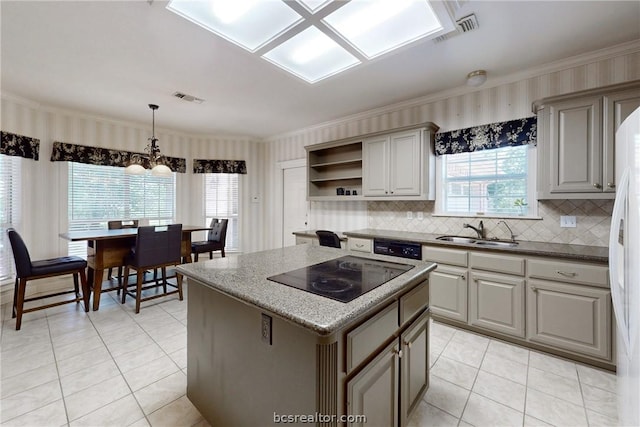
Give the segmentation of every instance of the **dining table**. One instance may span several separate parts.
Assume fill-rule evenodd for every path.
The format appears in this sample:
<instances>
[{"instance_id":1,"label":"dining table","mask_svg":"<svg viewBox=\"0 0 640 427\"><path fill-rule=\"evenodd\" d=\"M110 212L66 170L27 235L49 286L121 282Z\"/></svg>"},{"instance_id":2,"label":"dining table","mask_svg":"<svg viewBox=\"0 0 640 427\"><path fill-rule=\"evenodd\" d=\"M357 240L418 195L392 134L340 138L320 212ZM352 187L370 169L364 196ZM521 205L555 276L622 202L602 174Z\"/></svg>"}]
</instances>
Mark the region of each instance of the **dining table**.
<instances>
[{"instance_id":1,"label":"dining table","mask_svg":"<svg viewBox=\"0 0 640 427\"><path fill-rule=\"evenodd\" d=\"M93 311L99 310L101 293L118 289L118 287L113 287L106 289L102 288L105 269L122 266L124 258L136 244L137 228L127 228L125 229L109 229L70 231L58 234L61 238L71 241L87 241L87 279L90 289L93 293ZM186 263L192 262L191 253L191 233L197 231L207 231L211 228L201 226L183 225L181 243L181 262Z\"/></svg>"}]
</instances>

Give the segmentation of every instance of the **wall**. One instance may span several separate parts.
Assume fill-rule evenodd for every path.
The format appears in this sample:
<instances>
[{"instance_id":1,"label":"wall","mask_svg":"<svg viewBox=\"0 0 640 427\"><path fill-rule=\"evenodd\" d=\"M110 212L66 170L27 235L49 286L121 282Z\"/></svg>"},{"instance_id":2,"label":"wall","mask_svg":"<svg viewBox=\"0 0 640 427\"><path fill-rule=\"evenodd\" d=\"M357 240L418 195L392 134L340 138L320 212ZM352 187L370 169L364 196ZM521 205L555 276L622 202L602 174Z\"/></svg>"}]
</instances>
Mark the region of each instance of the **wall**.
<instances>
[{"instance_id":1,"label":"wall","mask_svg":"<svg viewBox=\"0 0 640 427\"><path fill-rule=\"evenodd\" d=\"M151 123L141 124L118 121L87 115L79 112L63 110L3 94L1 105L1 124L2 130L40 139L40 161L23 160L22 179L21 222L17 227L29 247L33 258L38 259L66 255L67 242L59 237L59 233L66 232L68 227L67 204L67 162L50 162L53 141L135 151L143 151L151 132ZM156 126L156 134L163 154L187 158L187 174L178 173L176 181L176 218L179 223L199 225L205 223L202 192L203 177L192 173L192 158L246 160L248 173L242 177L241 194L241 249L246 252L261 250L264 246L262 234L253 231L262 229L262 203L251 203L252 196L262 194L264 172L264 145L243 137L221 137L190 135L169 131ZM193 239L204 239L204 233L194 233Z\"/></svg>"},{"instance_id":2,"label":"wall","mask_svg":"<svg viewBox=\"0 0 640 427\"><path fill-rule=\"evenodd\" d=\"M633 42L561 61L497 80L489 79L482 89L461 88L358 114L350 117L270 138L267 153L267 164L270 181L267 191L269 202L266 209L276 209L281 200L281 190L277 184L276 162L306 157L304 147L308 145L431 121L440 126L440 132L519 118L533 115L531 105L534 100L550 96L640 79L640 42ZM575 201L539 202L539 212L543 220L508 220L521 239L606 246L612 206L611 202ZM340 218L332 218L331 223L325 222L325 210L335 208L320 204L312 204L310 217L319 219L309 228L326 228L342 231L353 229L352 225L365 215L368 227L377 228L460 234L463 222L478 221L474 219L432 217L433 204L414 202L343 202ZM577 229L559 229L559 218L561 214L577 215ZM282 231L272 227L266 241L276 248ZM426 212L425 220L405 220L408 210ZM494 228L495 221L487 220L489 232Z\"/></svg>"}]
</instances>

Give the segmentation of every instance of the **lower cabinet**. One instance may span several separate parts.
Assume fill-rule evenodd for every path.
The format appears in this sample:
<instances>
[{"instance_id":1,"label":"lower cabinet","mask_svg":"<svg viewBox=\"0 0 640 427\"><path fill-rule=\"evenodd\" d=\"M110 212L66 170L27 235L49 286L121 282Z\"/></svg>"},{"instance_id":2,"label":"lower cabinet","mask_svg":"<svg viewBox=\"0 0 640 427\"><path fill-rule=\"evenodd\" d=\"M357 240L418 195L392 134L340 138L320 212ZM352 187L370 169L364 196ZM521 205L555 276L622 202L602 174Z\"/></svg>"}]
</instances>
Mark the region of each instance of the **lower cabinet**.
<instances>
[{"instance_id":1,"label":"lower cabinet","mask_svg":"<svg viewBox=\"0 0 640 427\"><path fill-rule=\"evenodd\" d=\"M517 277L503 274L472 271L469 287L469 324L523 338L525 337L525 281L524 277Z\"/></svg>"},{"instance_id":2,"label":"lower cabinet","mask_svg":"<svg viewBox=\"0 0 640 427\"><path fill-rule=\"evenodd\" d=\"M436 270L430 273L430 302L431 312L436 315L462 322L467 322L467 281L468 273L466 268L454 267L446 265L439 265Z\"/></svg>"},{"instance_id":3,"label":"lower cabinet","mask_svg":"<svg viewBox=\"0 0 640 427\"><path fill-rule=\"evenodd\" d=\"M399 343L395 341L388 346L371 362L351 380L347 383L347 415L366 415L366 423L349 423L353 426L364 426L368 425L379 426L398 426L399 419L398 415L399 379Z\"/></svg>"},{"instance_id":4,"label":"lower cabinet","mask_svg":"<svg viewBox=\"0 0 640 427\"><path fill-rule=\"evenodd\" d=\"M527 310L528 318L527 337L530 341L548 345L591 356L608 360L612 358L611 325L611 295L608 289L541 280L529 279L527 295L528 306Z\"/></svg>"},{"instance_id":5,"label":"lower cabinet","mask_svg":"<svg viewBox=\"0 0 640 427\"><path fill-rule=\"evenodd\" d=\"M419 317L378 353L347 382L347 415L364 415L367 422L349 422L349 426L406 426L410 416L421 400L428 387L428 343L429 311L424 311Z\"/></svg>"}]
</instances>

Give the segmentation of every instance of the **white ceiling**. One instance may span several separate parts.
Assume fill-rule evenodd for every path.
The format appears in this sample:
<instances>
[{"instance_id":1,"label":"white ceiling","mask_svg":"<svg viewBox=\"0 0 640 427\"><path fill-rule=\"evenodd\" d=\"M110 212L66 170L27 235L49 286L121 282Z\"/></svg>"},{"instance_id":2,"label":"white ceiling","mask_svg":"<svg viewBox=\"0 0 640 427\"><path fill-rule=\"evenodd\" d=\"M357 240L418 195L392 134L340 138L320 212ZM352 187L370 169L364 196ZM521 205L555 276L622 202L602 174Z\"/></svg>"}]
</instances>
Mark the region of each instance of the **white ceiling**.
<instances>
[{"instance_id":1,"label":"white ceiling","mask_svg":"<svg viewBox=\"0 0 640 427\"><path fill-rule=\"evenodd\" d=\"M452 3L456 19L475 12L480 29L452 37L442 42L423 41L312 85L307 83L167 10L165 1L35 1L2 1L0 5L1 21L1 91L47 104L128 121L148 123L152 115L146 104L155 103L161 105L156 114L156 126L195 134L242 135L262 138L302 128L370 109L463 86L467 72L478 69L487 69L490 80L568 57L640 39L640 1L458 1ZM189 103L171 96L177 90L206 100L203 104Z\"/></svg>"}]
</instances>

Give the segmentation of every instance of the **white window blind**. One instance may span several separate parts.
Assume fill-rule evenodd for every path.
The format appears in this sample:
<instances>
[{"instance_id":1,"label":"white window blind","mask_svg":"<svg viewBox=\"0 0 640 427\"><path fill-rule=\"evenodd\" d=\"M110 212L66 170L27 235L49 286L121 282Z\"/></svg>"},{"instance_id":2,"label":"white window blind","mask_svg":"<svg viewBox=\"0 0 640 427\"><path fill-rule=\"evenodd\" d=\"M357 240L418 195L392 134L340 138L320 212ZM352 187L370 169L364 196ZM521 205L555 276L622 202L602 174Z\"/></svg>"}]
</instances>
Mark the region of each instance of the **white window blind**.
<instances>
[{"instance_id":1,"label":"white window blind","mask_svg":"<svg viewBox=\"0 0 640 427\"><path fill-rule=\"evenodd\" d=\"M457 215L474 215L478 213L500 216L525 216L531 214L527 201L532 199L533 192L530 146L524 146L496 148L466 153L449 154L440 156L441 168L441 189L442 199L439 203L438 213Z\"/></svg>"},{"instance_id":2,"label":"white window blind","mask_svg":"<svg viewBox=\"0 0 640 427\"><path fill-rule=\"evenodd\" d=\"M175 214L175 173L169 178L152 176L149 170L145 175L128 175L124 173L125 168L69 162L68 183L68 211L70 231L82 230L105 229L109 220L126 219L138 219L153 225L166 224L174 222ZM86 242L69 242L69 254L86 257Z\"/></svg>"},{"instance_id":3,"label":"white window blind","mask_svg":"<svg viewBox=\"0 0 640 427\"><path fill-rule=\"evenodd\" d=\"M7 228L19 228L18 222L21 216L19 210L20 206L21 184L21 166L22 158L14 156L0 155L0 265L0 283L7 281L12 278L15 269L11 246L7 234Z\"/></svg>"},{"instance_id":4,"label":"white window blind","mask_svg":"<svg viewBox=\"0 0 640 427\"><path fill-rule=\"evenodd\" d=\"M211 173L209 174L204 174L204 189L206 226L210 224L212 218L225 219L229 220L227 229L225 251L240 251L239 242L238 215L239 211L239 184L240 174Z\"/></svg>"}]
</instances>

